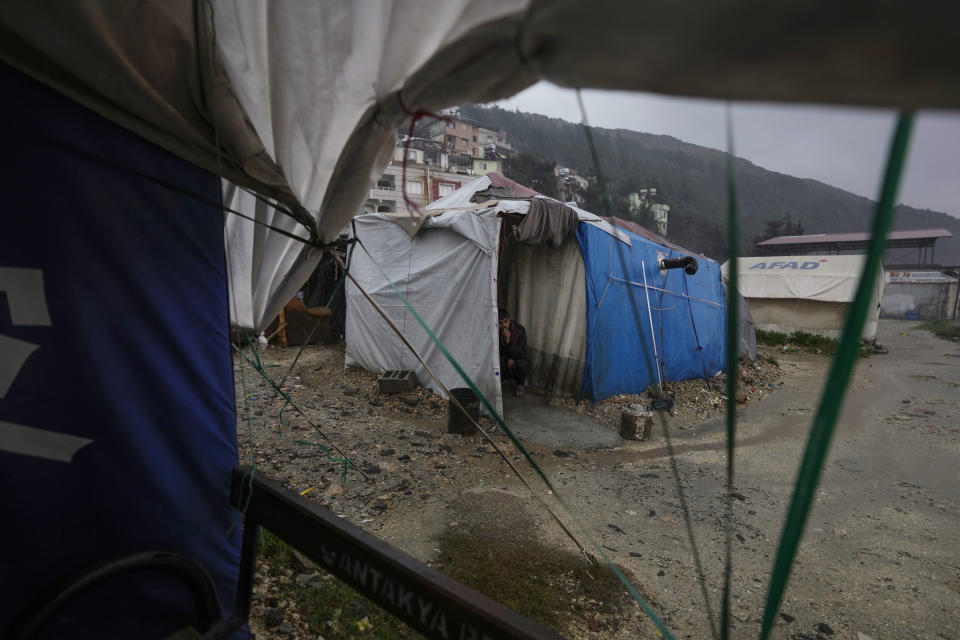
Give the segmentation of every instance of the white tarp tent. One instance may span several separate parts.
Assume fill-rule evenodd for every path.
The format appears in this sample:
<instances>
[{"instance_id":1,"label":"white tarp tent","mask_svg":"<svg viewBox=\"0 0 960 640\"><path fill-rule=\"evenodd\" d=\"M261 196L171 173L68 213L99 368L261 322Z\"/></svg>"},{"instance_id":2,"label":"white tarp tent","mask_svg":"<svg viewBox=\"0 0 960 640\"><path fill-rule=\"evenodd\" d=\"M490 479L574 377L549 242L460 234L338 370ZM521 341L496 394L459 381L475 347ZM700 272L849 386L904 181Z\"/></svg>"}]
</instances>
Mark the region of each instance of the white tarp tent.
<instances>
[{"instance_id":1,"label":"white tarp tent","mask_svg":"<svg viewBox=\"0 0 960 640\"><path fill-rule=\"evenodd\" d=\"M350 267L360 286L376 299L448 389L464 386L464 382L426 334L389 284L393 282L488 398L492 398L498 411L502 409L497 332L500 213L526 214L531 204L523 200L497 200L480 205L469 201L475 193L491 186L490 178L484 175L430 205L420 231L412 237L400 216L373 213L359 216L352 222L356 234L372 257L359 247L354 249ZM530 327L529 317L546 318L527 334L535 372L543 372L542 359L545 354L570 361L563 376L579 378L583 371L586 327L584 269L576 239L570 238L558 249L524 245L519 259L511 261L509 309L517 320ZM420 383L440 394L437 384L353 284L347 282L346 364L377 372L398 369L414 370ZM629 236L594 214L574 208L581 222L589 223L628 244Z\"/></svg>"},{"instance_id":2,"label":"white tarp tent","mask_svg":"<svg viewBox=\"0 0 960 640\"><path fill-rule=\"evenodd\" d=\"M803 332L837 338L841 335L845 318L855 294L866 259L864 255L841 255L815 256L789 256L747 257L738 259L738 290L747 302L757 329L786 333ZM885 279L879 272L862 336L866 340L875 339ZM725 282L728 277L729 261L722 265Z\"/></svg>"}]
</instances>

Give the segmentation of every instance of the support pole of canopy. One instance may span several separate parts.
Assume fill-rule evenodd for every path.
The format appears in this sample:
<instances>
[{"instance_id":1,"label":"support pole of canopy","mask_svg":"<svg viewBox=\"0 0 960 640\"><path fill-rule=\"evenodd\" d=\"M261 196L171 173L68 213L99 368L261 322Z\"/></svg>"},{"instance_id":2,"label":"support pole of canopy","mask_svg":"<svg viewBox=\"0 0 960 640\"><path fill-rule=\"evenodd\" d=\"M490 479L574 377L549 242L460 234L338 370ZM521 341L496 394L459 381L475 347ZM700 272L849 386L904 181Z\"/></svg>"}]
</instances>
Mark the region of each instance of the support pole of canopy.
<instances>
[{"instance_id":1,"label":"support pole of canopy","mask_svg":"<svg viewBox=\"0 0 960 640\"><path fill-rule=\"evenodd\" d=\"M663 398L663 389L659 358L656 337L652 321L652 315L650 305L649 290L647 285L647 281L644 261L641 260L641 269L642 273L647 306L649 324L655 359L660 397Z\"/></svg>"}]
</instances>

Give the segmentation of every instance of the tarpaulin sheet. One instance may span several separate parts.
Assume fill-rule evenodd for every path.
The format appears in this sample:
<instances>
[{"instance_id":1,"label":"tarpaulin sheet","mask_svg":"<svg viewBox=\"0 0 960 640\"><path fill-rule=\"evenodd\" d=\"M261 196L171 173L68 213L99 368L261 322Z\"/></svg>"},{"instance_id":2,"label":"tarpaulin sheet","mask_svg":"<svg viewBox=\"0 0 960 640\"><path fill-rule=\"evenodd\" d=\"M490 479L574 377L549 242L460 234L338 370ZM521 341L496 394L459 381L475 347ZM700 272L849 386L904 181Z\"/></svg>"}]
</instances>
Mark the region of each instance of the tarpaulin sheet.
<instances>
[{"instance_id":1,"label":"tarpaulin sheet","mask_svg":"<svg viewBox=\"0 0 960 640\"><path fill-rule=\"evenodd\" d=\"M591 225L581 224L575 233L585 262L587 302L587 340L583 390L594 402L619 393L640 393L658 380L654 344L662 362L663 380L680 380L712 375L723 369L725 349L725 300L719 264L698 256L699 269L695 275L686 275L682 269L659 270L659 259L685 255L631 233L630 246Z\"/></svg>"},{"instance_id":2,"label":"tarpaulin sheet","mask_svg":"<svg viewBox=\"0 0 960 640\"><path fill-rule=\"evenodd\" d=\"M854 297L866 259L865 255L835 255L831 256L786 256L748 257L738 258L738 289L745 298L781 298L815 300L833 302L851 302ZM723 272L727 273L728 265L727 261L723 266ZM878 286L882 286L883 280L881 276Z\"/></svg>"},{"instance_id":3,"label":"tarpaulin sheet","mask_svg":"<svg viewBox=\"0 0 960 640\"><path fill-rule=\"evenodd\" d=\"M496 328L497 316L495 285L497 268L496 247L499 223L495 212L482 213L458 211L435 217L412 239L399 224L380 214L368 214L355 219L356 235L367 249L354 248L349 269L362 288L376 300L448 389L468 386L435 345L391 286L391 280L499 412L501 400ZM441 390L425 369L353 283L347 281L346 364L381 373L388 370L414 370L420 384L442 395Z\"/></svg>"},{"instance_id":4,"label":"tarpaulin sheet","mask_svg":"<svg viewBox=\"0 0 960 640\"><path fill-rule=\"evenodd\" d=\"M18 612L52 583L73 572L124 553L155 548L179 550L197 558L213 576L223 605L232 607L238 573L240 517L228 504L230 472L237 459L222 212L134 173L139 172L210 201L219 202L220 180L4 66L0 66L4 98L0 105L2 140L9 157L0 180L0 365L0 507L5 515L0 537L3 558L0 573L0 636ZM70 605L42 637L72 638L166 637L192 620L194 604L189 592L175 580L154 573L128 575L111 581Z\"/></svg>"},{"instance_id":5,"label":"tarpaulin sheet","mask_svg":"<svg viewBox=\"0 0 960 640\"><path fill-rule=\"evenodd\" d=\"M572 235L557 250L546 245L525 245L511 239L502 250L502 271L506 292L506 305L510 315L526 328L531 365L528 384L560 396L575 396L580 388L584 368L586 324L587 320L584 265L577 242Z\"/></svg>"}]
</instances>

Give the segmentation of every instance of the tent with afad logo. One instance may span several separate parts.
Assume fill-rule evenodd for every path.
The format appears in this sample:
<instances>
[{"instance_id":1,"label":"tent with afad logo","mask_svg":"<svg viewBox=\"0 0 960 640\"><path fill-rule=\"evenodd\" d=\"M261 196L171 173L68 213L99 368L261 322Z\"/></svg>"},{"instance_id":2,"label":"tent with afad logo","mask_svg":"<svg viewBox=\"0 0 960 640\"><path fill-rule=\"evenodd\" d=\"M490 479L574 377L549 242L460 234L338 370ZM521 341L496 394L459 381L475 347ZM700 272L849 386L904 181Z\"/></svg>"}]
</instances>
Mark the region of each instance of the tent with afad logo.
<instances>
[{"instance_id":1,"label":"tent with afad logo","mask_svg":"<svg viewBox=\"0 0 960 640\"><path fill-rule=\"evenodd\" d=\"M846 315L854 298L866 259L864 255L838 255L820 256L743 257L738 259L738 288L748 305L757 329L785 333L802 332L836 338L840 337ZM866 340L875 339L884 284L882 272L877 278L862 337ZM724 279L728 279L729 261L723 264Z\"/></svg>"}]
</instances>

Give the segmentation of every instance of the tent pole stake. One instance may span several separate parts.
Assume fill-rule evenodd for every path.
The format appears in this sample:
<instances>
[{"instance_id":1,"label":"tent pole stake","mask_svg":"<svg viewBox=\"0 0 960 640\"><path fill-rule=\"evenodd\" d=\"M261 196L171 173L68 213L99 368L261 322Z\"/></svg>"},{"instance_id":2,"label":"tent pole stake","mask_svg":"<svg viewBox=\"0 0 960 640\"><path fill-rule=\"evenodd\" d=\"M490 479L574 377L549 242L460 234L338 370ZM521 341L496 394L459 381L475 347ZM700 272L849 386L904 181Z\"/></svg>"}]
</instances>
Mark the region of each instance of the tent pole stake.
<instances>
[{"instance_id":1,"label":"tent pole stake","mask_svg":"<svg viewBox=\"0 0 960 640\"><path fill-rule=\"evenodd\" d=\"M649 292L645 269L645 263L641 259L641 266L648 313L648 317L655 358L655 363L657 372L658 384L661 399L665 399L664 396L657 345L652 319L652 315L650 305Z\"/></svg>"}]
</instances>

